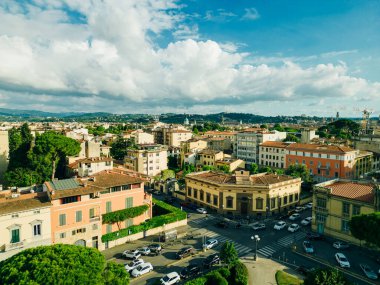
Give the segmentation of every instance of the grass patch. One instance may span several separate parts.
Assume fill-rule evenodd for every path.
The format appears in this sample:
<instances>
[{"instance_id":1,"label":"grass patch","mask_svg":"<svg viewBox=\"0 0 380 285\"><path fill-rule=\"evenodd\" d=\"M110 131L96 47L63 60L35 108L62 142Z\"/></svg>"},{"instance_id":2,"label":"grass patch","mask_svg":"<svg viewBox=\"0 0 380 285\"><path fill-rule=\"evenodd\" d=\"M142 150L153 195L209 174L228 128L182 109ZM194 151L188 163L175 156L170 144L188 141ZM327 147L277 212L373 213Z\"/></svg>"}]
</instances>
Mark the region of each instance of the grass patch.
<instances>
[{"instance_id":1,"label":"grass patch","mask_svg":"<svg viewBox=\"0 0 380 285\"><path fill-rule=\"evenodd\" d=\"M275 276L277 284L280 285L299 285L303 284L303 281L298 278L283 271L277 271Z\"/></svg>"}]
</instances>

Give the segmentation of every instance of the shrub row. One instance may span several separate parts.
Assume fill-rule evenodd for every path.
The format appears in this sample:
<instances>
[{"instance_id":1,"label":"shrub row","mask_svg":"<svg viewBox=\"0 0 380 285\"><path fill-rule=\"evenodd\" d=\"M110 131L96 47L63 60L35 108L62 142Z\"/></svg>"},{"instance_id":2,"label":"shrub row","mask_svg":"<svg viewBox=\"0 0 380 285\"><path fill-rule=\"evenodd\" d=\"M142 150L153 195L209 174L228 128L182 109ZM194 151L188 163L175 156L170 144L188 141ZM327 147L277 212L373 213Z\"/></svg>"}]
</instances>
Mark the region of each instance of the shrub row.
<instances>
[{"instance_id":1,"label":"shrub row","mask_svg":"<svg viewBox=\"0 0 380 285\"><path fill-rule=\"evenodd\" d=\"M153 199L154 207L160 207L170 212L167 214L154 217L151 219L138 225L134 225L116 232L109 233L102 236L102 242L112 241L121 238L134 234L158 227L178 221L183 220L187 218L187 213L175 207L161 201Z\"/></svg>"},{"instance_id":2,"label":"shrub row","mask_svg":"<svg viewBox=\"0 0 380 285\"><path fill-rule=\"evenodd\" d=\"M141 215L149 209L149 205L140 205L142 206L138 206L120 210L112 212L107 213L102 215L102 223L105 224L113 224L115 223L124 221L131 218L137 217Z\"/></svg>"}]
</instances>

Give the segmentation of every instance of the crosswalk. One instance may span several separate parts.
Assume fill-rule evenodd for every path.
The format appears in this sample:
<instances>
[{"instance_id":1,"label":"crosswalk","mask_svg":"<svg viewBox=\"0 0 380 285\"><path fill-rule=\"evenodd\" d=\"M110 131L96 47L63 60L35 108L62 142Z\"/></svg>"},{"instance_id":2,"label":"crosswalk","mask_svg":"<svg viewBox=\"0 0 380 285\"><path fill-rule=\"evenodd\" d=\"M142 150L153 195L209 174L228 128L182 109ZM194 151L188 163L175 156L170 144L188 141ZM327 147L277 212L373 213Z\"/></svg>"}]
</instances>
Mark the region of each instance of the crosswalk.
<instances>
[{"instance_id":1,"label":"crosswalk","mask_svg":"<svg viewBox=\"0 0 380 285\"><path fill-rule=\"evenodd\" d=\"M211 231L208 231L203 235L209 238L214 238L218 240L219 244L222 244L227 241L234 243L236 251L237 251L239 256L243 256L248 254L248 253L252 251L252 248L245 246L230 239L215 232Z\"/></svg>"},{"instance_id":2,"label":"crosswalk","mask_svg":"<svg viewBox=\"0 0 380 285\"><path fill-rule=\"evenodd\" d=\"M281 245L277 244L272 244L267 246L266 246L257 250L258 254L262 255L266 257L270 257L271 256L276 252L282 248L283 248Z\"/></svg>"},{"instance_id":3,"label":"crosswalk","mask_svg":"<svg viewBox=\"0 0 380 285\"><path fill-rule=\"evenodd\" d=\"M216 217L209 215L206 217L207 216L197 219L191 220L187 223L191 224L198 225L206 223L210 223L212 221L216 219Z\"/></svg>"},{"instance_id":4,"label":"crosswalk","mask_svg":"<svg viewBox=\"0 0 380 285\"><path fill-rule=\"evenodd\" d=\"M306 237L306 233L301 231L291 234L284 237L278 240L278 244L283 245L281 246L286 247L293 243L295 241L297 241Z\"/></svg>"}]
</instances>

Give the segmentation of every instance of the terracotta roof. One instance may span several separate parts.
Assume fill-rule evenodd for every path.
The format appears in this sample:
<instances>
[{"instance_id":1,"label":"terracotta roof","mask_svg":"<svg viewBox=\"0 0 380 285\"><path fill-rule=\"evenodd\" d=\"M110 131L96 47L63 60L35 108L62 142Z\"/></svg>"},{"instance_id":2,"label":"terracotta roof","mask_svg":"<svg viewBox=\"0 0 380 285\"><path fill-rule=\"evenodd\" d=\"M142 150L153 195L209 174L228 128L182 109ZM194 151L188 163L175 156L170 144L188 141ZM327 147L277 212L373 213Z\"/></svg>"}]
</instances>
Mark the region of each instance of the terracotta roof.
<instances>
[{"instance_id":1,"label":"terracotta roof","mask_svg":"<svg viewBox=\"0 0 380 285\"><path fill-rule=\"evenodd\" d=\"M175 133L191 133L191 131L185 130L171 130L168 132Z\"/></svg>"},{"instance_id":2,"label":"terracotta roof","mask_svg":"<svg viewBox=\"0 0 380 285\"><path fill-rule=\"evenodd\" d=\"M131 184L139 183L143 182L143 180L137 176L133 176L129 175L126 173L110 171L103 171L99 173L92 176L90 177L95 177L94 181L88 181L87 184L93 186L98 187L105 188L124 185Z\"/></svg>"},{"instance_id":3,"label":"terracotta roof","mask_svg":"<svg viewBox=\"0 0 380 285\"><path fill-rule=\"evenodd\" d=\"M230 184L235 184L236 181L234 176L220 172L215 172L209 171L211 172L204 172L187 175L192 178L198 178L206 180L211 182L215 182L219 184L225 183Z\"/></svg>"},{"instance_id":4,"label":"terracotta roof","mask_svg":"<svg viewBox=\"0 0 380 285\"><path fill-rule=\"evenodd\" d=\"M260 146L269 147L286 148L290 143L274 141L267 141L265 142L260 144Z\"/></svg>"},{"instance_id":5,"label":"terracotta roof","mask_svg":"<svg viewBox=\"0 0 380 285\"><path fill-rule=\"evenodd\" d=\"M211 141L225 141L226 139L227 138L219 137L211 137L206 140Z\"/></svg>"},{"instance_id":6,"label":"terracotta roof","mask_svg":"<svg viewBox=\"0 0 380 285\"><path fill-rule=\"evenodd\" d=\"M223 151L218 151L210 149L204 149L199 152L198 153L198 154L209 155L214 155L222 152Z\"/></svg>"},{"instance_id":7,"label":"terracotta roof","mask_svg":"<svg viewBox=\"0 0 380 285\"><path fill-rule=\"evenodd\" d=\"M349 152L356 151L355 150L345 146L330 145L316 144L310 144L292 143L294 144L290 144L287 148L289 150L302 150L318 152L323 153L339 153L341 154Z\"/></svg>"},{"instance_id":8,"label":"terracotta roof","mask_svg":"<svg viewBox=\"0 0 380 285\"><path fill-rule=\"evenodd\" d=\"M250 179L253 183L254 184L269 185L287 181L295 179L293 177L285 175L280 175L269 173L262 175L261 174L255 175L250 176Z\"/></svg>"},{"instance_id":9,"label":"terracotta roof","mask_svg":"<svg viewBox=\"0 0 380 285\"><path fill-rule=\"evenodd\" d=\"M234 131L233 131L208 131L203 134L208 135L234 135L238 133Z\"/></svg>"},{"instance_id":10,"label":"terracotta roof","mask_svg":"<svg viewBox=\"0 0 380 285\"><path fill-rule=\"evenodd\" d=\"M0 199L0 215L8 214L11 213L24 211L34 209L48 207L52 206L45 191L41 193L37 193L23 194L16 198L4 198Z\"/></svg>"},{"instance_id":11,"label":"terracotta roof","mask_svg":"<svg viewBox=\"0 0 380 285\"><path fill-rule=\"evenodd\" d=\"M324 186L326 188L331 189L331 193L332 195L341 197L373 204L374 202L374 185L351 182L337 182L330 185Z\"/></svg>"}]
</instances>

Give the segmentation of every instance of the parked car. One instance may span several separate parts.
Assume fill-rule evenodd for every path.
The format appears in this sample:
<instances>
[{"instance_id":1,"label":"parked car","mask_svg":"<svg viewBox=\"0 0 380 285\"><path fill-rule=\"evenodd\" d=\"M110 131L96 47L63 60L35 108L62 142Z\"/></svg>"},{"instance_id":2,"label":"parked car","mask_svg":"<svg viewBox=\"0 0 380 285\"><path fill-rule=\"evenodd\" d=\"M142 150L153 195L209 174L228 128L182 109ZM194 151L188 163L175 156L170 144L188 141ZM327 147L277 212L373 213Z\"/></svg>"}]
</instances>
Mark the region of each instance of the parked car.
<instances>
[{"instance_id":1,"label":"parked car","mask_svg":"<svg viewBox=\"0 0 380 285\"><path fill-rule=\"evenodd\" d=\"M293 221L294 220L296 220L300 218L300 214L296 213L293 214L288 218Z\"/></svg>"},{"instance_id":2,"label":"parked car","mask_svg":"<svg viewBox=\"0 0 380 285\"><path fill-rule=\"evenodd\" d=\"M310 241L305 241L307 240L303 241L303 247L306 253L314 253L314 248Z\"/></svg>"},{"instance_id":3,"label":"parked car","mask_svg":"<svg viewBox=\"0 0 380 285\"><path fill-rule=\"evenodd\" d=\"M170 285L175 284L179 282L180 282L180 275L176 272L172 272L165 275L165 276L160 279L161 284L164 285Z\"/></svg>"},{"instance_id":4,"label":"parked car","mask_svg":"<svg viewBox=\"0 0 380 285\"><path fill-rule=\"evenodd\" d=\"M129 272L136 268L138 266L144 263L143 259L136 259L127 264L125 264L125 269Z\"/></svg>"},{"instance_id":5,"label":"parked car","mask_svg":"<svg viewBox=\"0 0 380 285\"><path fill-rule=\"evenodd\" d=\"M296 270L303 275L307 275L314 270L316 269L309 267L307 267L302 265L298 267L297 268Z\"/></svg>"},{"instance_id":6,"label":"parked car","mask_svg":"<svg viewBox=\"0 0 380 285\"><path fill-rule=\"evenodd\" d=\"M290 232L294 232L298 231L300 227L299 226L298 224L292 224L288 227L288 231Z\"/></svg>"},{"instance_id":7,"label":"parked car","mask_svg":"<svg viewBox=\"0 0 380 285\"><path fill-rule=\"evenodd\" d=\"M153 270L153 267L151 263L144 263L140 265L139 266L132 270L131 274L133 277L137 277L147 273Z\"/></svg>"},{"instance_id":8,"label":"parked car","mask_svg":"<svg viewBox=\"0 0 380 285\"><path fill-rule=\"evenodd\" d=\"M260 230L264 230L266 229L266 225L263 223L255 223L252 225L252 229L256 231Z\"/></svg>"},{"instance_id":9,"label":"parked car","mask_svg":"<svg viewBox=\"0 0 380 285\"><path fill-rule=\"evenodd\" d=\"M197 208L196 211L202 214L207 214L207 213L206 209L202 208Z\"/></svg>"},{"instance_id":10,"label":"parked car","mask_svg":"<svg viewBox=\"0 0 380 285\"><path fill-rule=\"evenodd\" d=\"M297 206L295 209L295 212L298 213L299 213L305 210L305 208L301 206Z\"/></svg>"},{"instance_id":11,"label":"parked car","mask_svg":"<svg viewBox=\"0 0 380 285\"><path fill-rule=\"evenodd\" d=\"M336 241L333 243L333 247L337 249L345 249L349 248L349 244L345 242L341 241Z\"/></svg>"},{"instance_id":12,"label":"parked car","mask_svg":"<svg viewBox=\"0 0 380 285\"><path fill-rule=\"evenodd\" d=\"M218 245L218 240L216 239L210 239L206 241L204 245L203 243L203 248L208 249L210 249Z\"/></svg>"},{"instance_id":13,"label":"parked car","mask_svg":"<svg viewBox=\"0 0 380 285\"><path fill-rule=\"evenodd\" d=\"M214 225L217 227L222 228L228 228L229 226L229 224L225 221L220 221Z\"/></svg>"},{"instance_id":14,"label":"parked car","mask_svg":"<svg viewBox=\"0 0 380 285\"><path fill-rule=\"evenodd\" d=\"M378 280L378 275L373 271L371 267L370 267L366 264L361 264L359 265L362 270L366 276L370 279L376 280L377 278Z\"/></svg>"},{"instance_id":15,"label":"parked car","mask_svg":"<svg viewBox=\"0 0 380 285\"><path fill-rule=\"evenodd\" d=\"M285 223L287 222L282 221L277 222L274 226L274 229L277 230L281 230L285 228L287 224Z\"/></svg>"},{"instance_id":16,"label":"parked car","mask_svg":"<svg viewBox=\"0 0 380 285\"><path fill-rule=\"evenodd\" d=\"M193 277L199 274L201 270L201 269L198 265L194 264L190 264L181 271L180 276L181 278L186 279Z\"/></svg>"},{"instance_id":17,"label":"parked car","mask_svg":"<svg viewBox=\"0 0 380 285\"><path fill-rule=\"evenodd\" d=\"M195 250L193 247L187 247L183 248L178 252L176 254L177 259L181 259L187 257L191 255L194 255L196 251Z\"/></svg>"},{"instance_id":18,"label":"parked car","mask_svg":"<svg viewBox=\"0 0 380 285\"><path fill-rule=\"evenodd\" d=\"M350 268L350 264L348 260L344 254L342 253L336 253L335 256L336 260L340 266L340 267L345 268Z\"/></svg>"},{"instance_id":19,"label":"parked car","mask_svg":"<svg viewBox=\"0 0 380 285\"><path fill-rule=\"evenodd\" d=\"M305 205L307 207L305 208L312 209L313 205L313 204L314 203L310 202Z\"/></svg>"},{"instance_id":20,"label":"parked car","mask_svg":"<svg viewBox=\"0 0 380 285\"><path fill-rule=\"evenodd\" d=\"M277 218L280 220L284 220L288 218L290 216L286 214L282 214L284 215L281 215Z\"/></svg>"},{"instance_id":21,"label":"parked car","mask_svg":"<svg viewBox=\"0 0 380 285\"><path fill-rule=\"evenodd\" d=\"M301 221L301 224L305 226L309 225L312 221L312 217L308 217L304 219Z\"/></svg>"},{"instance_id":22,"label":"parked car","mask_svg":"<svg viewBox=\"0 0 380 285\"><path fill-rule=\"evenodd\" d=\"M141 257L141 253L137 250L126 250L122 253L122 257L126 258L127 259L137 259Z\"/></svg>"},{"instance_id":23,"label":"parked car","mask_svg":"<svg viewBox=\"0 0 380 285\"><path fill-rule=\"evenodd\" d=\"M151 253L153 253L157 255L157 254L161 253L162 249L161 245L157 243L153 244L151 244L147 247L150 249Z\"/></svg>"},{"instance_id":24,"label":"parked car","mask_svg":"<svg viewBox=\"0 0 380 285\"><path fill-rule=\"evenodd\" d=\"M307 239L312 240L325 240L325 237L322 235L318 233L310 232L308 232L307 235Z\"/></svg>"},{"instance_id":25,"label":"parked car","mask_svg":"<svg viewBox=\"0 0 380 285\"><path fill-rule=\"evenodd\" d=\"M149 247L140 247L142 248L137 248L137 251L143 255L147 256L148 255L151 253L151 249L150 251Z\"/></svg>"},{"instance_id":26,"label":"parked car","mask_svg":"<svg viewBox=\"0 0 380 285\"><path fill-rule=\"evenodd\" d=\"M220 258L218 254L212 254L214 255L210 255L205 258L203 262L203 266L206 268L211 268L212 266L220 263Z\"/></svg>"}]
</instances>

